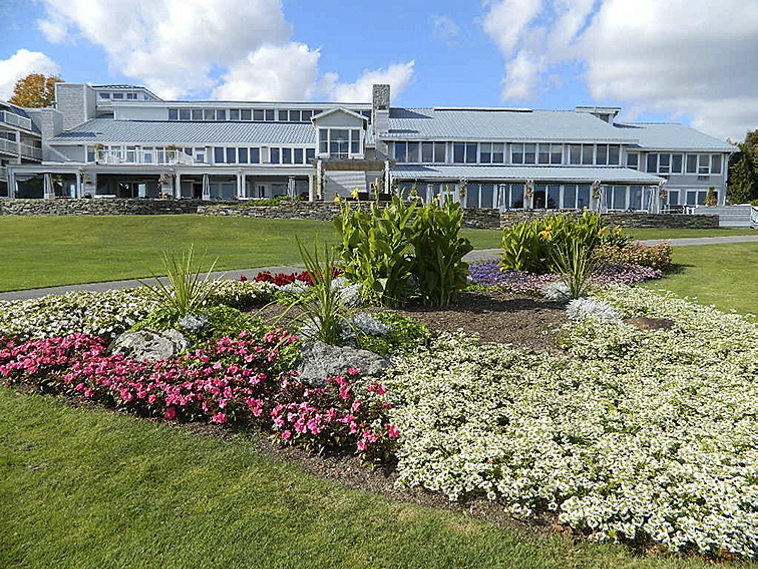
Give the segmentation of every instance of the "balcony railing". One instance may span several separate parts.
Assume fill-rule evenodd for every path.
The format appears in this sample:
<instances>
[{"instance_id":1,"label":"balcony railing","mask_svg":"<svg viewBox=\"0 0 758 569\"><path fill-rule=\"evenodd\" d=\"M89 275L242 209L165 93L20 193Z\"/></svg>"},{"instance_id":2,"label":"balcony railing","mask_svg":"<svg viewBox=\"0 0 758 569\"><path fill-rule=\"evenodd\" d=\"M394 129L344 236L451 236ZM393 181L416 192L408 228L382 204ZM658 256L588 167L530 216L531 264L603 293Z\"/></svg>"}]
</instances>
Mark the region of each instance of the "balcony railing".
<instances>
[{"instance_id":1,"label":"balcony railing","mask_svg":"<svg viewBox=\"0 0 758 569\"><path fill-rule=\"evenodd\" d=\"M23 143L21 143L21 156L24 157L38 160L42 160L42 151L41 149L31 145Z\"/></svg>"},{"instance_id":2,"label":"balcony railing","mask_svg":"<svg viewBox=\"0 0 758 569\"><path fill-rule=\"evenodd\" d=\"M10 125L30 130L32 129L32 123L30 119L7 111L0 111L0 123L4 123Z\"/></svg>"},{"instance_id":3,"label":"balcony railing","mask_svg":"<svg viewBox=\"0 0 758 569\"><path fill-rule=\"evenodd\" d=\"M0 138L0 152L4 152L9 153L15 155L17 154L17 142L8 140L4 138Z\"/></svg>"},{"instance_id":4,"label":"balcony railing","mask_svg":"<svg viewBox=\"0 0 758 569\"><path fill-rule=\"evenodd\" d=\"M141 149L122 151L101 150L95 152L95 161L99 164L138 164L143 165L147 164L166 165L187 165L204 164L204 162L198 162L192 157L179 150L160 152L155 151L145 152Z\"/></svg>"}]
</instances>

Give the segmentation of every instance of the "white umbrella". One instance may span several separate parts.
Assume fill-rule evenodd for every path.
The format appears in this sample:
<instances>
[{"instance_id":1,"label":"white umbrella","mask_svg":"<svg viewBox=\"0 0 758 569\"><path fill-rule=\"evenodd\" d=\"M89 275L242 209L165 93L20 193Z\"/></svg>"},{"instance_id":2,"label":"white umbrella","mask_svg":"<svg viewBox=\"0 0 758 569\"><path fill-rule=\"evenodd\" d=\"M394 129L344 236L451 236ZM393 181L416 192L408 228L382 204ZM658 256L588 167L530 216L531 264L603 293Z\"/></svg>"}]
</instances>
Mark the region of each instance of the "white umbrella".
<instances>
[{"instance_id":1,"label":"white umbrella","mask_svg":"<svg viewBox=\"0 0 758 569\"><path fill-rule=\"evenodd\" d=\"M434 194L434 185L432 184L427 184L426 189L425 202L429 203L433 200Z\"/></svg>"},{"instance_id":2,"label":"white umbrella","mask_svg":"<svg viewBox=\"0 0 758 569\"><path fill-rule=\"evenodd\" d=\"M210 199L210 189L209 174L203 174L202 183L202 199Z\"/></svg>"},{"instance_id":3,"label":"white umbrella","mask_svg":"<svg viewBox=\"0 0 758 569\"><path fill-rule=\"evenodd\" d=\"M54 197L54 193L52 181L52 175L49 173L45 173L43 176L43 190L45 199L49 199Z\"/></svg>"},{"instance_id":4,"label":"white umbrella","mask_svg":"<svg viewBox=\"0 0 758 569\"><path fill-rule=\"evenodd\" d=\"M287 191L287 196L294 199L296 190L295 183L295 178L291 176L288 180Z\"/></svg>"}]
</instances>

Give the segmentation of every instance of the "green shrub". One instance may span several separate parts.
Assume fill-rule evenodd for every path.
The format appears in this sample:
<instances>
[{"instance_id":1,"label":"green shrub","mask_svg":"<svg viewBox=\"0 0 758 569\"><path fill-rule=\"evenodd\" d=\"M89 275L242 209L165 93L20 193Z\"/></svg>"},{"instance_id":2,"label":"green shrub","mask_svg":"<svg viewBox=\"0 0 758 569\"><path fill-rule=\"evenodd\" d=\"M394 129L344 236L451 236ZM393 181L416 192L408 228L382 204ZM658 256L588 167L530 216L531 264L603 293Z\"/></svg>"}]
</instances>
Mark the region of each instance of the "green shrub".
<instances>
[{"instance_id":1,"label":"green shrub","mask_svg":"<svg viewBox=\"0 0 758 569\"><path fill-rule=\"evenodd\" d=\"M558 214L532 221L517 224L510 228L504 229L502 239L501 266L506 270L515 270L534 273L559 272L554 263L555 259L554 251L567 248L572 242L577 242L582 249L589 250L600 244L608 233L603 220L597 212L585 211L581 216L577 217Z\"/></svg>"},{"instance_id":2,"label":"green shrub","mask_svg":"<svg viewBox=\"0 0 758 569\"><path fill-rule=\"evenodd\" d=\"M468 239L459 236L463 215L461 205L448 199L443 206L433 202L420 207L412 224L411 242L415 253L412 268L423 303L434 306L445 306L450 304L457 293L467 286L468 266L462 257L474 248Z\"/></svg>"},{"instance_id":3,"label":"green shrub","mask_svg":"<svg viewBox=\"0 0 758 569\"><path fill-rule=\"evenodd\" d=\"M343 206L339 215L335 216L334 223L339 239L338 252L344 264L344 276L351 281L360 284L362 288L362 294L367 300L388 306L401 305L407 297L408 285L412 273L411 242L412 228L409 223L417 207L415 203L407 205L398 197L394 197L390 204L382 208L375 204L371 204L369 212L351 208L348 203Z\"/></svg>"},{"instance_id":4,"label":"green shrub","mask_svg":"<svg viewBox=\"0 0 758 569\"><path fill-rule=\"evenodd\" d=\"M409 351L415 348L426 344L431 337L428 327L408 317L400 315L392 311L386 311L370 315L391 328L391 332L381 336L362 334L357 337L358 347L383 355L392 353Z\"/></svg>"},{"instance_id":5,"label":"green shrub","mask_svg":"<svg viewBox=\"0 0 758 569\"><path fill-rule=\"evenodd\" d=\"M603 244L593 250L593 259L599 264L633 264L658 269L664 269L672 265L672 249L670 243L662 243L652 246L637 243L621 247L605 244Z\"/></svg>"},{"instance_id":6,"label":"green shrub","mask_svg":"<svg viewBox=\"0 0 758 569\"><path fill-rule=\"evenodd\" d=\"M553 248L551 263L555 270L560 276L562 282L568 287L568 296L572 299L577 299L587 294L589 282L592 275L595 264L592 257L592 250L579 240L574 240Z\"/></svg>"}]
</instances>

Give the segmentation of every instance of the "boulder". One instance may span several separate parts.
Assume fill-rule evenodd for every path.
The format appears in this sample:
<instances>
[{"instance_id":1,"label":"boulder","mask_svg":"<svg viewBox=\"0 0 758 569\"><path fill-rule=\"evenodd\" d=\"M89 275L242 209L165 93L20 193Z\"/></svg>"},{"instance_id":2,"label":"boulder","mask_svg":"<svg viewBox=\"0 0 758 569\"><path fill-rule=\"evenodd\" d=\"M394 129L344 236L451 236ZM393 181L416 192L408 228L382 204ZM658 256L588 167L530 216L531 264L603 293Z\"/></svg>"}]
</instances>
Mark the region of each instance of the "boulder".
<instances>
[{"instance_id":1,"label":"boulder","mask_svg":"<svg viewBox=\"0 0 758 569\"><path fill-rule=\"evenodd\" d=\"M180 353L189 348L189 342L182 333L176 330L170 329L162 331L142 330L131 332L125 332L117 337L110 346L109 351L113 354L121 354L130 359L141 361L145 360L152 361L175 358Z\"/></svg>"},{"instance_id":2,"label":"boulder","mask_svg":"<svg viewBox=\"0 0 758 569\"><path fill-rule=\"evenodd\" d=\"M335 346L321 342L317 342L304 345L301 349L301 356L302 360L297 370L301 380L315 387L323 387L327 377L346 372L351 366L359 369L362 375L376 375L389 368L393 365L390 359L370 351L348 346Z\"/></svg>"},{"instance_id":3,"label":"boulder","mask_svg":"<svg viewBox=\"0 0 758 569\"><path fill-rule=\"evenodd\" d=\"M646 331L647 330L669 330L674 326L675 322L671 319L663 318L635 317L626 319L625 323L635 327L640 330Z\"/></svg>"}]
</instances>

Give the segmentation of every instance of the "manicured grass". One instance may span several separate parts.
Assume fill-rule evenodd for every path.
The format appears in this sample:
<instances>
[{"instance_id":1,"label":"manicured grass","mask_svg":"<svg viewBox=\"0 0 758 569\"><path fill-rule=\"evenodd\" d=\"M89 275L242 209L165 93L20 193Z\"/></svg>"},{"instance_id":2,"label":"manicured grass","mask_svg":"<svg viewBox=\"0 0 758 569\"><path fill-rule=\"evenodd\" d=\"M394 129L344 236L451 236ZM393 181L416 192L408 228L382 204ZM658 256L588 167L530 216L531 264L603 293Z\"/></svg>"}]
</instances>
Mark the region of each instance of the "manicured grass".
<instances>
[{"instance_id":1,"label":"manicured grass","mask_svg":"<svg viewBox=\"0 0 758 569\"><path fill-rule=\"evenodd\" d=\"M349 568L549 568L586 567L698 568L710 566L698 559L634 557L623 547L576 542L560 535L539 535L472 520L454 513L393 502L306 475L297 467L262 456L243 438L232 442L203 437L176 427L95 409L71 408L60 398L21 394L0 387L0 470L0 566L4 568L200 568L253 567L277 568L324 567Z\"/></svg>"},{"instance_id":2,"label":"manicured grass","mask_svg":"<svg viewBox=\"0 0 758 569\"><path fill-rule=\"evenodd\" d=\"M659 281L648 281L644 286L653 289L663 289L670 290L682 296L697 297L697 303L713 305L724 311L735 310L740 313L758 314L758 242L717 245L673 247L673 262L679 266L680 272L670 275Z\"/></svg>"},{"instance_id":3,"label":"manicured grass","mask_svg":"<svg viewBox=\"0 0 758 569\"><path fill-rule=\"evenodd\" d=\"M166 250L182 251L193 243L198 254L206 253L207 266L218 256L218 270L238 269L300 263L295 236L307 244L318 234L321 242L334 242L332 223L304 220L279 220L238 218L204 217L193 215L170 215L164 216L42 217L0 217L0 250L3 256L3 269L0 273L0 291L16 290L70 284L148 277L162 271L162 252ZM467 230L463 233L479 248L495 247L499 242L499 231Z\"/></svg>"},{"instance_id":4,"label":"manicured grass","mask_svg":"<svg viewBox=\"0 0 758 569\"><path fill-rule=\"evenodd\" d=\"M758 231L747 228L692 229L665 229L643 228L623 230L625 233L638 240L661 239L689 238L710 237L736 236L749 235L758 236Z\"/></svg>"}]
</instances>

